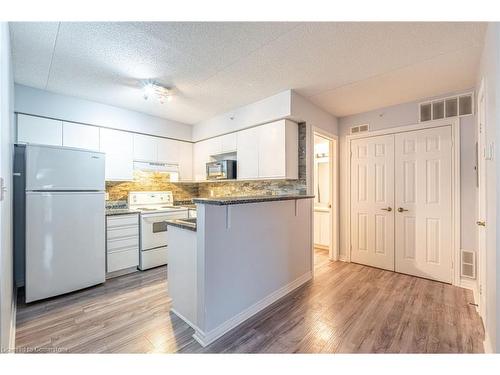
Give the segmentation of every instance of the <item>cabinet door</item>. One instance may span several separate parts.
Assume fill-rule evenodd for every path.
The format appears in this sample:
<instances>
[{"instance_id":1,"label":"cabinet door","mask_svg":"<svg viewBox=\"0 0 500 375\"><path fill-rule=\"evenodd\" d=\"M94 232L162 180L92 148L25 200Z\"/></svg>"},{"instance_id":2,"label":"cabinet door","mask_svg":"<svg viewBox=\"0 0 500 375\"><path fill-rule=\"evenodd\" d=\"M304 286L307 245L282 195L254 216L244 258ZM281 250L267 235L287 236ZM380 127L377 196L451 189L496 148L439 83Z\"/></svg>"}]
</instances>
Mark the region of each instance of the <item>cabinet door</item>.
<instances>
[{"instance_id":1,"label":"cabinet door","mask_svg":"<svg viewBox=\"0 0 500 375\"><path fill-rule=\"evenodd\" d=\"M206 153L210 156L214 155L218 155L222 153L222 137L216 137L203 141L207 144L205 145L206 149Z\"/></svg>"},{"instance_id":2,"label":"cabinet door","mask_svg":"<svg viewBox=\"0 0 500 375\"><path fill-rule=\"evenodd\" d=\"M211 160L209 152L209 145L207 140L205 141L197 142L194 146L194 158L193 167L194 179L197 181L202 181L206 180L206 163Z\"/></svg>"},{"instance_id":3,"label":"cabinet door","mask_svg":"<svg viewBox=\"0 0 500 375\"><path fill-rule=\"evenodd\" d=\"M258 144L259 156L259 172L258 174L260 178L285 178L286 174L286 138L285 120L279 121L260 126L257 128L259 132L259 140Z\"/></svg>"},{"instance_id":4,"label":"cabinet door","mask_svg":"<svg viewBox=\"0 0 500 375\"><path fill-rule=\"evenodd\" d=\"M101 128L100 131L100 150L106 154L106 165L105 172L106 180L133 180L133 135L126 132Z\"/></svg>"},{"instance_id":5,"label":"cabinet door","mask_svg":"<svg viewBox=\"0 0 500 375\"><path fill-rule=\"evenodd\" d=\"M168 163L179 163L180 159L180 142L175 140L158 138L158 161Z\"/></svg>"},{"instance_id":6,"label":"cabinet door","mask_svg":"<svg viewBox=\"0 0 500 375\"><path fill-rule=\"evenodd\" d=\"M26 115L18 114L17 121L17 139L18 143L29 143L47 145L62 146L62 121Z\"/></svg>"},{"instance_id":7,"label":"cabinet door","mask_svg":"<svg viewBox=\"0 0 500 375\"><path fill-rule=\"evenodd\" d=\"M179 142L179 154L180 158L179 165L179 170L180 174L179 179L182 181L189 181L193 179L193 144L188 142Z\"/></svg>"},{"instance_id":8,"label":"cabinet door","mask_svg":"<svg viewBox=\"0 0 500 375\"><path fill-rule=\"evenodd\" d=\"M63 146L79 148L91 150L99 150L99 128L94 126L83 125L69 122L63 122Z\"/></svg>"},{"instance_id":9,"label":"cabinet door","mask_svg":"<svg viewBox=\"0 0 500 375\"><path fill-rule=\"evenodd\" d=\"M142 161L157 162L157 142L158 138L146 135L134 134L133 137L133 159L136 160Z\"/></svg>"},{"instance_id":10,"label":"cabinet door","mask_svg":"<svg viewBox=\"0 0 500 375\"><path fill-rule=\"evenodd\" d=\"M254 179L259 177L259 151L258 147L259 143L259 135L260 129L257 127L237 132L237 142L238 146L237 157L237 179Z\"/></svg>"},{"instance_id":11,"label":"cabinet door","mask_svg":"<svg viewBox=\"0 0 500 375\"><path fill-rule=\"evenodd\" d=\"M220 137L221 139L221 151L222 153L226 153L235 152L237 149L237 133L231 133Z\"/></svg>"}]
</instances>

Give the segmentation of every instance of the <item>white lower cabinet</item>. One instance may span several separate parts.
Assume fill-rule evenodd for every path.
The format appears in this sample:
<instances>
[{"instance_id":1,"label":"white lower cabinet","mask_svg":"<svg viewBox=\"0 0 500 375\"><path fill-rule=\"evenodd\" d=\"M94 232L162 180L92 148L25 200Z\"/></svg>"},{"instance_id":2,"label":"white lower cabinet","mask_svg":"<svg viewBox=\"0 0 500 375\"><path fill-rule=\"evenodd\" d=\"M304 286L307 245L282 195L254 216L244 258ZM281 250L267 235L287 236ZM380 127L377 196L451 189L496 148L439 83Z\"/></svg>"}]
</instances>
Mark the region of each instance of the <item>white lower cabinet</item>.
<instances>
[{"instance_id":1,"label":"white lower cabinet","mask_svg":"<svg viewBox=\"0 0 500 375\"><path fill-rule=\"evenodd\" d=\"M106 245L107 272L109 273L139 266L139 214L127 214L121 215L107 216L106 225L107 225L106 232L107 236Z\"/></svg>"}]
</instances>

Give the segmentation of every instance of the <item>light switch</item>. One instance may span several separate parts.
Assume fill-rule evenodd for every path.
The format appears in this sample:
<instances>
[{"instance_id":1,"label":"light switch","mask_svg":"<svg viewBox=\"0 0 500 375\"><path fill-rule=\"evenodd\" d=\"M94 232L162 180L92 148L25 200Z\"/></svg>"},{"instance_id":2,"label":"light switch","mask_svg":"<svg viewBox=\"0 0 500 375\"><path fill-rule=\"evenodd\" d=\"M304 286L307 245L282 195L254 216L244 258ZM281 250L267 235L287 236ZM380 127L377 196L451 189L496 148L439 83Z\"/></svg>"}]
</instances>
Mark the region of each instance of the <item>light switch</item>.
<instances>
[{"instance_id":1,"label":"light switch","mask_svg":"<svg viewBox=\"0 0 500 375\"><path fill-rule=\"evenodd\" d=\"M494 160L494 142L490 142L492 143L489 143L485 150L485 159L488 160Z\"/></svg>"}]
</instances>

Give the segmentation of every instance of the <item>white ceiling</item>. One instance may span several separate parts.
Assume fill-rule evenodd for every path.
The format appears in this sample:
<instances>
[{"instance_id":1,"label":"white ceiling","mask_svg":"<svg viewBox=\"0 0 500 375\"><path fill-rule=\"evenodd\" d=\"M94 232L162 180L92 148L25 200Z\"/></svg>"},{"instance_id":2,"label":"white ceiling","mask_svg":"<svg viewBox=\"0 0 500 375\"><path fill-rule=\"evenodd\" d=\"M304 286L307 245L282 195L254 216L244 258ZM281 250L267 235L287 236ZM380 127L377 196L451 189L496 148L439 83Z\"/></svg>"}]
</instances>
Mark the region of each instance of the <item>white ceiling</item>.
<instances>
[{"instance_id":1,"label":"white ceiling","mask_svg":"<svg viewBox=\"0 0 500 375\"><path fill-rule=\"evenodd\" d=\"M25 23L11 23L15 81L20 84L97 101L187 123L195 123L231 109L266 97L287 89L293 89L336 116L343 116L453 91L464 90L474 86L486 25L482 23L282 23L187 23L172 22L150 23ZM176 94L172 101L162 104L142 98L141 80L154 79L163 84L176 86Z\"/></svg>"}]
</instances>

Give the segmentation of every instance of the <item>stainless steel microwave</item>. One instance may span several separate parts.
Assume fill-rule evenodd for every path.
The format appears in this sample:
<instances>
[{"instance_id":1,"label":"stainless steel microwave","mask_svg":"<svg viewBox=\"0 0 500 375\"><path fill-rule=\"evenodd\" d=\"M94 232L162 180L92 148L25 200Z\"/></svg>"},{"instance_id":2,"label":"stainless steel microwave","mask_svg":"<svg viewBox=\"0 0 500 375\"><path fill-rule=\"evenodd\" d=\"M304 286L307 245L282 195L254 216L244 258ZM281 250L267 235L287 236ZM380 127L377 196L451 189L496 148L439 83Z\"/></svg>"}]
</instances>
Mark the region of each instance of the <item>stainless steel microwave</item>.
<instances>
[{"instance_id":1,"label":"stainless steel microwave","mask_svg":"<svg viewBox=\"0 0 500 375\"><path fill-rule=\"evenodd\" d=\"M236 167L236 160L219 160L221 161L211 162L206 164L206 174L207 180L235 179L236 179L237 168Z\"/></svg>"}]
</instances>

